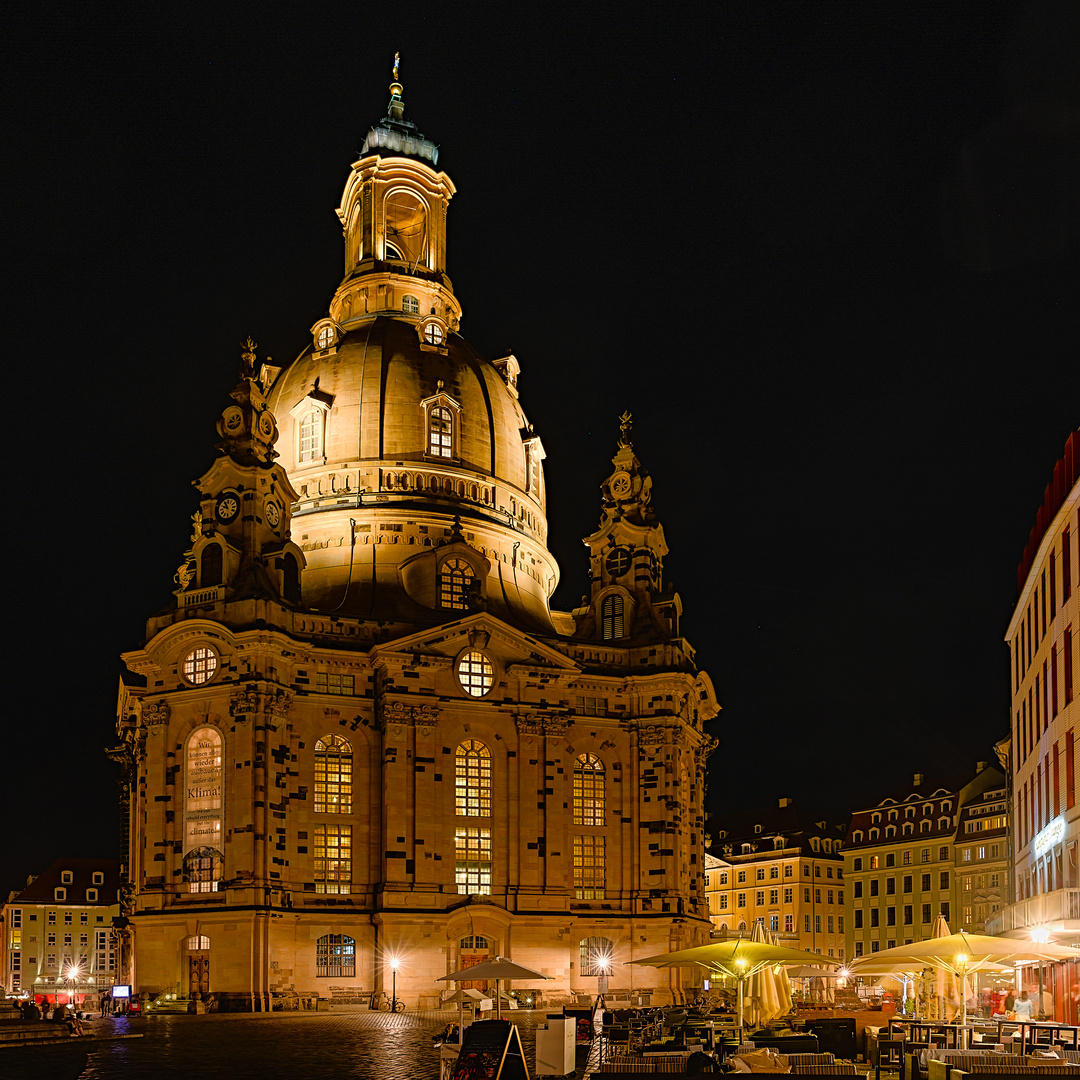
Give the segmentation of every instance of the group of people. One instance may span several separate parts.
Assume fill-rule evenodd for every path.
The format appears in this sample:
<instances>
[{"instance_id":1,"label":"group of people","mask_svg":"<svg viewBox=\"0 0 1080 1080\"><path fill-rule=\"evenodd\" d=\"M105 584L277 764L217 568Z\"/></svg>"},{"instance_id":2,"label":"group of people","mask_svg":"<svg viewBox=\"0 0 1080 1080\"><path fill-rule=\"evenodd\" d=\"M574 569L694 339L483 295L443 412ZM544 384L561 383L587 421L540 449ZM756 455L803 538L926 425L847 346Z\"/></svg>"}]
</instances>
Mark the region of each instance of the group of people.
<instances>
[{"instance_id":1,"label":"group of people","mask_svg":"<svg viewBox=\"0 0 1080 1080\"><path fill-rule=\"evenodd\" d=\"M1002 1004L1006 1019L1025 1020L1038 1019L1040 1014L1040 1002L1030 997L1028 991L1022 990L1018 997L1010 986ZM1053 1016L1053 999L1049 991L1043 991L1042 1009L1043 1015Z\"/></svg>"},{"instance_id":2,"label":"group of people","mask_svg":"<svg viewBox=\"0 0 1080 1080\"><path fill-rule=\"evenodd\" d=\"M82 1023L76 1011L69 1006L61 1003L53 1007L47 1000L43 1000L40 1006L31 998L19 1004L23 1021L44 1020L66 1025L71 1036L80 1036L86 1033Z\"/></svg>"}]
</instances>

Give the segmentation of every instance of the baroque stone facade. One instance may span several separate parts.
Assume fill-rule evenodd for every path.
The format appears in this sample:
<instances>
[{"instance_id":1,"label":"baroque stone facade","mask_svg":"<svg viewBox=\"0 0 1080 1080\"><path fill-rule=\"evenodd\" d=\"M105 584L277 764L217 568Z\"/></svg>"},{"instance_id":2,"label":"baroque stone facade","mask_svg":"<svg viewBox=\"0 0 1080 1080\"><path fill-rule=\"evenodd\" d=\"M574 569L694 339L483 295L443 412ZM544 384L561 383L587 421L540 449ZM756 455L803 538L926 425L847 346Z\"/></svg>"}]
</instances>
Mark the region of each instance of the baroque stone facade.
<instances>
[{"instance_id":1,"label":"baroque stone facade","mask_svg":"<svg viewBox=\"0 0 1080 1080\"><path fill-rule=\"evenodd\" d=\"M267 1009L276 994L354 999L390 986L390 960L398 960L397 993L411 1004L434 1002L444 985L434 979L487 955L503 954L549 975L544 1001L595 988L596 958L610 953L613 988L657 989L661 1000L680 974L622 966L632 958L703 943L710 930L704 887L703 808L706 758L716 742L703 728L719 711L713 688L678 629L682 601L663 581L664 535L652 509L652 481L633 449L629 416L623 416L612 471L602 487L602 523L590 537L590 592L572 613L549 607L559 571L548 549L542 444L519 404L517 358L483 359L459 335L461 311L445 271L445 219L454 184L437 166L437 148L406 121L396 69L388 116L370 129L337 211L345 232L346 273L304 353L286 369L258 364L254 342L245 345L240 381L218 423L218 457L197 484L201 498L190 546L177 571L173 606L149 620L145 645L123 656L132 674L121 687L118 729L127 765L135 980L140 992L213 993L225 1008Z\"/></svg>"}]
</instances>

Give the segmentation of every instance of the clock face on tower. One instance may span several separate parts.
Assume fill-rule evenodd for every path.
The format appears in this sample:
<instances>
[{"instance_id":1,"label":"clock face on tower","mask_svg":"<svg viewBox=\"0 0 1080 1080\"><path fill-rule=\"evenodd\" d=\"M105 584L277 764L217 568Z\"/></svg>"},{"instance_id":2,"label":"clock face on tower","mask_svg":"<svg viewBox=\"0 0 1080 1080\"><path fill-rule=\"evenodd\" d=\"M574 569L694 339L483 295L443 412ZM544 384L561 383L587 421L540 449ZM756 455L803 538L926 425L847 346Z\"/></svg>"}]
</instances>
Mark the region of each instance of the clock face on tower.
<instances>
[{"instance_id":1,"label":"clock face on tower","mask_svg":"<svg viewBox=\"0 0 1080 1080\"><path fill-rule=\"evenodd\" d=\"M216 506L216 515L219 521L226 523L235 518L239 510L239 500L237 495L231 492L226 492L219 496Z\"/></svg>"},{"instance_id":2,"label":"clock face on tower","mask_svg":"<svg viewBox=\"0 0 1080 1080\"><path fill-rule=\"evenodd\" d=\"M276 528L281 519L281 512L280 508L276 502L268 501L265 507L265 516L267 521L271 527Z\"/></svg>"}]
</instances>

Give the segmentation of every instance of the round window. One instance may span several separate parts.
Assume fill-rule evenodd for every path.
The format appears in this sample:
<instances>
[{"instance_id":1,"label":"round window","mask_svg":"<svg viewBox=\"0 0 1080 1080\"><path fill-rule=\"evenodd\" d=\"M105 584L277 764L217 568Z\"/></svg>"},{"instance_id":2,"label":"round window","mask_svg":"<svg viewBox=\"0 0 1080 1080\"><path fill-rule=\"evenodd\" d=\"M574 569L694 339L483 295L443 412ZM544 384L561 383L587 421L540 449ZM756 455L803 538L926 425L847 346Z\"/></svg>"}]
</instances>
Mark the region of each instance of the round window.
<instances>
[{"instance_id":1,"label":"round window","mask_svg":"<svg viewBox=\"0 0 1080 1080\"><path fill-rule=\"evenodd\" d=\"M443 331L441 326L436 323L431 323L424 329L424 335L427 342L432 345L440 345L443 339Z\"/></svg>"},{"instance_id":2,"label":"round window","mask_svg":"<svg viewBox=\"0 0 1080 1080\"><path fill-rule=\"evenodd\" d=\"M481 697L487 694L492 687L494 679L494 672L492 663L484 653L477 651L470 651L462 656L457 665L457 673L463 689L472 696Z\"/></svg>"},{"instance_id":3,"label":"round window","mask_svg":"<svg viewBox=\"0 0 1080 1080\"><path fill-rule=\"evenodd\" d=\"M334 331L332 327L328 326L324 326L319 330L317 338L317 344L320 349L327 349L334 341Z\"/></svg>"},{"instance_id":4,"label":"round window","mask_svg":"<svg viewBox=\"0 0 1080 1080\"><path fill-rule=\"evenodd\" d=\"M212 678L218 668L218 659L216 653L208 647L200 647L189 652L184 658L181 668L182 675L186 681L194 685L202 685Z\"/></svg>"},{"instance_id":5,"label":"round window","mask_svg":"<svg viewBox=\"0 0 1080 1080\"><path fill-rule=\"evenodd\" d=\"M630 568L632 560L631 552L626 547L617 547L608 554L606 561L606 567L609 574L615 578L625 575Z\"/></svg>"}]
</instances>

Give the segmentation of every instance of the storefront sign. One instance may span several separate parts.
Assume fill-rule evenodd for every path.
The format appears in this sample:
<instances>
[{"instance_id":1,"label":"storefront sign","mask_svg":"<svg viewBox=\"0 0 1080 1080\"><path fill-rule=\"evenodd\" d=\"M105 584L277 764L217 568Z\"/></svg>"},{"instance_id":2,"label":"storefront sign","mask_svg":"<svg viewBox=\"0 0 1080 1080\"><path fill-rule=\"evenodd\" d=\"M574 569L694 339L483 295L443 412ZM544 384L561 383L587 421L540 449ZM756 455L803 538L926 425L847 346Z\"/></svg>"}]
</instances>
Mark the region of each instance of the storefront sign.
<instances>
[{"instance_id":1,"label":"storefront sign","mask_svg":"<svg viewBox=\"0 0 1080 1080\"><path fill-rule=\"evenodd\" d=\"M1033 842L1033 852L1036 857L1043 855L1063 839L1065 831L1065 822L1063 817L1058 817L1037 834Z\"/></svg>"}]
</instances>

